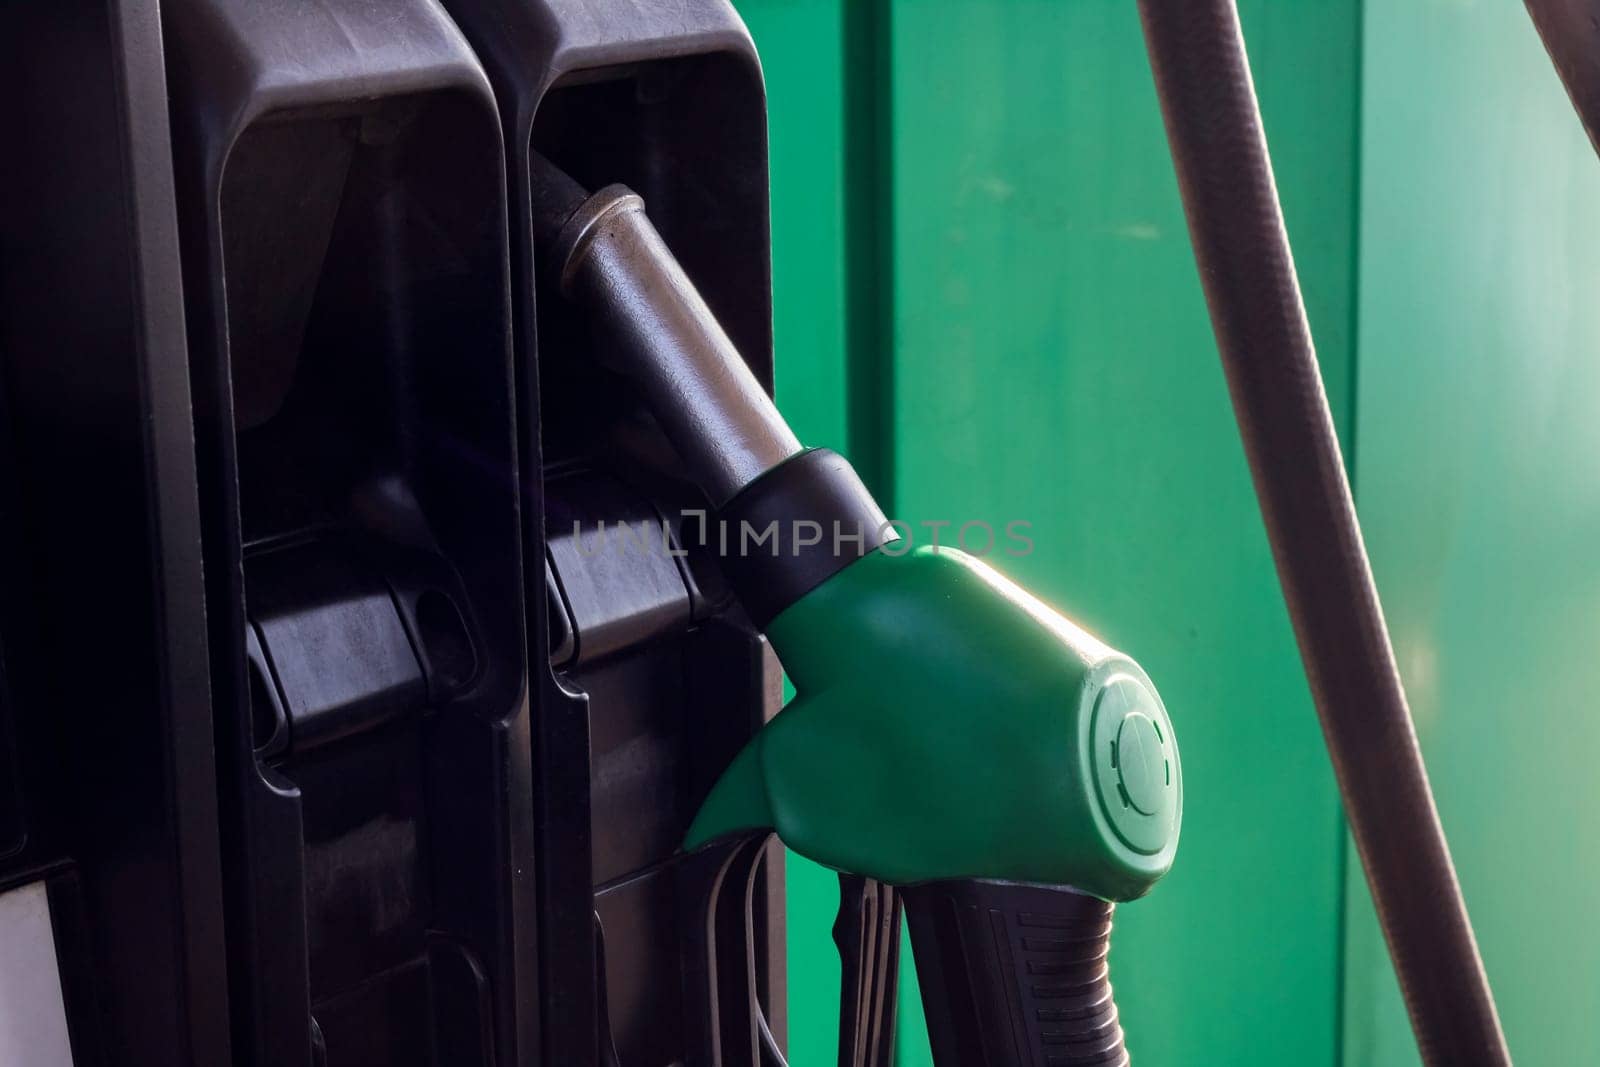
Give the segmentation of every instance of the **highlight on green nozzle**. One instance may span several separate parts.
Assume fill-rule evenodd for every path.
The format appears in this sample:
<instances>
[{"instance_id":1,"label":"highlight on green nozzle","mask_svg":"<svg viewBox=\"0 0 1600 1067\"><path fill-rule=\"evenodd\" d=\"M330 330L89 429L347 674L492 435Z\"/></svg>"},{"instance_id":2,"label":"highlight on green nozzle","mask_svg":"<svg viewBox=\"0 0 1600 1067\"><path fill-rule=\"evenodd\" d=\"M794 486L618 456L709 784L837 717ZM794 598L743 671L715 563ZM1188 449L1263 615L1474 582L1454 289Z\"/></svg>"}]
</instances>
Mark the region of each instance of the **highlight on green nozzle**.
<instances>
[{"instance_id":1,"label":"highlight on green nozzle","mask_svg":"<svg viewBox=\"0 0 1600 1067\"><path fill-rule=\"evenodd\" d=\"M766 631L798 694L749 744L715 786L687 835L690 849L734 831L771 828L797 853L834 868L901 885L951 878L983 878L1070 886L1111 901L1141 897L1172 865L1182 821L1182 769L1172 725L1154 685L1134 661L1103 644L985 564L955 549L926 547L900 554L878 550L849 565L781 613Z\"/></svg>"}]
</instances>

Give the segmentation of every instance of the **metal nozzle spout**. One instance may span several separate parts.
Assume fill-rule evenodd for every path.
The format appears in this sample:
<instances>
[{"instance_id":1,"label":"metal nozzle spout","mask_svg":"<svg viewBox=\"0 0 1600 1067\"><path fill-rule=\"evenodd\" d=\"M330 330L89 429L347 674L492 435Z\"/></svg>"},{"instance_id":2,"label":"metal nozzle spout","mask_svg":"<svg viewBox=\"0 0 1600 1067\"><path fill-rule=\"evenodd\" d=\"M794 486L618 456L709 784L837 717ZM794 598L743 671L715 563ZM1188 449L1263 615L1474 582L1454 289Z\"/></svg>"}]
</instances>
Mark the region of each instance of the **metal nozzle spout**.
<instances>
[{"instance_id":1,"label":"metal nozzle spout","mask_svg":"<svg viewBox=\"0 0 1600 1067\"><path fill-rule=\"evenodd\" d=\"M534 153L533 217L542 268L550 272L563 294L591 311L602 345L601 358L642 386L657 421L688 466L689 475L719 508L762 474L802 451L801 445L646 215L642 199L625 187L613 184L591 195L548 160Z\"/></svg>"}]
</instances>

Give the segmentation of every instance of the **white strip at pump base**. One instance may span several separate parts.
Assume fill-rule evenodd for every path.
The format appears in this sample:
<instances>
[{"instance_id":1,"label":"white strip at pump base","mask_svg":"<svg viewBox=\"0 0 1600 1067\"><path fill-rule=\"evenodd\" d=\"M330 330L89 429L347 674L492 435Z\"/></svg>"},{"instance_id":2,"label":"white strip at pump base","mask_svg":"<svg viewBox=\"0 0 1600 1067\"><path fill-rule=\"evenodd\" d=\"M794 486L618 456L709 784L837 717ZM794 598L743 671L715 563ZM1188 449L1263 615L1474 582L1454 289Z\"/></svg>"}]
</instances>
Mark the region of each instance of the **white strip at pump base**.
<instances>
[{"instance_id":1,"label":"white strip at pump base","mask_svg":"<svg viewBox=\"0 0 1600 1067\"><path fill-rule=\"evenodd\" d=\"M72 1057L45 883L36 881L0 895L0 1067L72 1067Z\"/></svg>"}]
</instances>

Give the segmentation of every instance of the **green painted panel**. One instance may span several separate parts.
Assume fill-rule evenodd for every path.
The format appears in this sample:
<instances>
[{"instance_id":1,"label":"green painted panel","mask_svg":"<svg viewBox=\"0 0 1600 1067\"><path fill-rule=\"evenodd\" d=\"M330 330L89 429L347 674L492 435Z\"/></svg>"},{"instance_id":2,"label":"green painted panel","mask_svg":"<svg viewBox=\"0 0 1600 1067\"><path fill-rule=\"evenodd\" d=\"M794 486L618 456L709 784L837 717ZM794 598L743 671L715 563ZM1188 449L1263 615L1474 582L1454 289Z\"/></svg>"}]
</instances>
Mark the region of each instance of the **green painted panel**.
<instances>
[{"instance_id":1,"label":"green painted panel","mask_svg":"<svg viewBox=\"0 0 1600 1067\"><path fill-rule=\"evenodd\" d=\"M775 361L779 402L801 439L812 446L846 448L846 390L844 204L842 155L843 129L840 0L740 0L738 7L760 51L768 90L773 253Z\"/></svg>"},{"instance_id":2,"label":"green painted panel","mask_svg":"<svg viewBox=\"0 0 1600 1067\"><path fill-rule=\"evenodd\" d=\"M1183 745L1188 795L1183 842L1173 874L1147 899L1120 909L1111 966L1135 1060L1151 1064L1331 1064L1336 1058L1342 839L1336 798L1234 427L1193 263L1133 4L1125 0L897 2L891 20L895 508L909 521L1031 521L1034 554L992 561L1144 664L1165 696ZM1357 15L1354 2L1258 3L1246 4L1246 29L1313 322L1341 420L1347 414L1352 312ZM928 1063L921 1036L905 1030L902 1063Z\"/></svg>"},{"instance_id":3,"label":"green painted panel","mask_svg":"<svg viewBox=\"0 0 1600 1067\"><path fill-rule=\"evenodd\" d=\"M1523 1066L1600 1063L1600 932L1592 918L1600 892L1600 777L1592 771L1600 724L1591 707L1600 684L1600 568L1600 300L1600 169L1520 3L1369 0L1365 30L1357 484L1369 545L1442 816L1514 1057ZM1349 895L1347 1060L1352 1065L1415 1064L1415 1051L1365 892L1356 884Z\"/></svg>"},{"instance_id":4,"label":"green painted panel","mask_svg":"<svg viewBox=\"0 0 1600 1067\"><path fill-rule=\"evenodd\" d=\"M839 0L740 0L766 65L771 116L779 399L808 442L851 445L864 470L892 452L896 510L907 518L1033 522L1034 555L996 562L1147 663L1180 719L1193 800L1177 872L1150 898L1122 911L1113 964L1133 1048L1144 1063L1330 1062L1336 1057L1340 851L1335 797L1272 574L1207 326L1132 6L1119 0L902 2L842 17ZM1334 404L1345 426L1351 365L1357 16L1355 0L1285 5L1256 0L1244 12L1281 185ZM790 858L791 1059L798 1067L833 1062L839 969L827 932L837 897L832 874ZM929 1062L915 993L902 1004L902 1064ZM878 454L860 422L880 402L894 415ZM867 351L881 311L890 352ZM881 267L883 308L864 305ZM876 227L845 239L846 219Z\"/></svg>"}]
</instances>

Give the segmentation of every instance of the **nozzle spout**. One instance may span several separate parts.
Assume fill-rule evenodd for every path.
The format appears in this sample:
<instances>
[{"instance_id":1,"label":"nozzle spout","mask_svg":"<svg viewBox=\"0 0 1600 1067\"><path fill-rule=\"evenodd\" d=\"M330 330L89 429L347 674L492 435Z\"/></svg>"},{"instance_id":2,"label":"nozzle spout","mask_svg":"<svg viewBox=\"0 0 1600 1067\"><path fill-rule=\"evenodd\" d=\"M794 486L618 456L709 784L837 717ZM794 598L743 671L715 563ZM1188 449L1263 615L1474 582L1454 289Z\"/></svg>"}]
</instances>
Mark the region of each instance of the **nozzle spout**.
<instances>
[{"instance_id":1,"label":"nozzle spout","mask_svg":"<svg viewBox=\"0 0 1600 1067\"><path fill-rule=\"evenodd\" d=\"M640 385L659 424L714 507L722 507L758 477L801 451L800 443L646 215L642 198L622 185L610 185L591 195L553 164L534 153L534 222L541 263L564 294L588 309L602 342L601 358Z\"/></svg>"}]
</instances>

